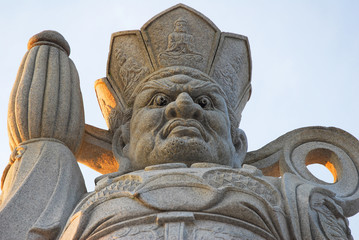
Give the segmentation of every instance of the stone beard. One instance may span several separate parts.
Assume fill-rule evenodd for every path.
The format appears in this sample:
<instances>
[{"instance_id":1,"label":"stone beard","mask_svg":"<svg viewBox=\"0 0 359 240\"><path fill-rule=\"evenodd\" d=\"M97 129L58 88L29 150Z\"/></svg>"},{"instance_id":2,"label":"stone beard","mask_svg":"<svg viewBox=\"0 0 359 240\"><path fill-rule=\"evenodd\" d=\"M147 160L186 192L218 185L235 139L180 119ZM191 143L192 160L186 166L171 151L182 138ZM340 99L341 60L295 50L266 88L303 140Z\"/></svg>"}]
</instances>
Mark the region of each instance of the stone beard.
<instances>
[{"instance_id":1,"label":"stone beard","mask_svg":"<svg viewBox=\"0 0 359 240\"><path fill-rule=\"evenodd\" d=\"M307 127L289 132L256 151L247 152L247 138L239 126L242 112L251 94L251 61L248 39L244 36L222 32L204 15L180 3L152 18L138 31L117 32L112 35L106 77L96 81L95 88L100 107L109 129L104 130L85 124L82 99L76 67L69 57L70 47L64 38L56 31L45 31L35 35L30 40L10 97L8 118L9 140L13 153L2 177L2 194L0 198L0 239L90 239L337 239L352 239L347 218L359 212L359 141L339 128ZM96 179L96 190L88 194L77 161L105 174ZM313 163L319 163L329 167L336 179L331 185L314 177L305 166Z\"/></svg>"}]
</instances>

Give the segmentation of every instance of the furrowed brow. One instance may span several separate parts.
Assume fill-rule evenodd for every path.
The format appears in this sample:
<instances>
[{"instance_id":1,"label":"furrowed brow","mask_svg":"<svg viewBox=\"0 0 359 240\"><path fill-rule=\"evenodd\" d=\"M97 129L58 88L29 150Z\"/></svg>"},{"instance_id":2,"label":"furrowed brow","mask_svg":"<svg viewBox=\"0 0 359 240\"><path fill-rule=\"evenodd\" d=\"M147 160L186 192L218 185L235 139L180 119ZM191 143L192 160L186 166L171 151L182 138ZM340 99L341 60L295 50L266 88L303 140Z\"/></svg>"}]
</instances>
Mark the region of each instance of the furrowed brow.
<instances>
[{"instance_id":1,"label":"furrowed brow","mask_svg":"<svg viewBox=\"0 0 359 240\"><path fill-rule=\"evenodd\" d=\"M177 85L171 82L167 82L154 80L155 81L146 82L141 89L141 91L147 90L150 89L161 89L165 90L172 89Z\"/></svg>"}]
</instances>

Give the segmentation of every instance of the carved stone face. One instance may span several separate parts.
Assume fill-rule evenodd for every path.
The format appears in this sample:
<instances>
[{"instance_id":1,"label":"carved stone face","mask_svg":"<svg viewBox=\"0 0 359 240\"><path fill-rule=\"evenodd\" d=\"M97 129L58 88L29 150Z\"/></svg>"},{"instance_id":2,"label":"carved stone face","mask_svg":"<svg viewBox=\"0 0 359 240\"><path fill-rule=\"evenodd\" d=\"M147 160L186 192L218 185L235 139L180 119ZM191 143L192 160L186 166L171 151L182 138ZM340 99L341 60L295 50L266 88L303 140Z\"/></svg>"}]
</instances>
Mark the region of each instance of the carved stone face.
<instances>
[{"instance_id":1,"label":"carved stone face","mask_svg":"<svg viewBox=\"0 0 359 240\"><path fill-rule=\"evenodd\" d=\"M186 33L187 31L187 23L184 21L177 21L175 24L175 32L181 32Z\"/></svg>"},{"instance_id":2,"label":"carved stone face","mask_svg":"<svg viewBox=\"0 0 359 240\"><path fill-rule=\"evenodd\" d=\"M228 165L232 165L235 157L235 148L232 142L230 130L230 123L226 103L220 92L219 87L213 83L192 78L186 75L176 75L152 81L145 83L141 91L136 97L133 108L133 113L130 125L130 138L128 146L124 148L124 155L131 160L132 169L142 169L147 166L156 164L180 162L190 165L197 162L207 162Z\"/></svg>"}]
</instances>

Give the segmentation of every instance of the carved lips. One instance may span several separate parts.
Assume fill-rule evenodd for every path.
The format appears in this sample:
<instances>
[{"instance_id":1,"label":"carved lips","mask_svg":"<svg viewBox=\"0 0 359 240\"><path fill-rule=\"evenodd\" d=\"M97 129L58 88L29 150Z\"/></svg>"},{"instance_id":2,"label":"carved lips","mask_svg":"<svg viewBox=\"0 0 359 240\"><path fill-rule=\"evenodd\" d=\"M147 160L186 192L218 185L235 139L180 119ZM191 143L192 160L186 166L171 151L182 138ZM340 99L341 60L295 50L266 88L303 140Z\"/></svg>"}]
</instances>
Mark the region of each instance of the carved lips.
<instances>
[{"instance_id":1,"label":"carved lips","mask_svg":"<svg viewBox=\"0 0 359 240\"><path fill-rule=\"evenodd\" d=\"M195 138L193 137L201 138L207 141L207 137L206 132L202 125L198 121L191 119L187 120L181 119L176 119L169 121L166 125L163 130L163 138L172 137L170 136L181 137L186 137Z\"/></svg>"}]
</instances>

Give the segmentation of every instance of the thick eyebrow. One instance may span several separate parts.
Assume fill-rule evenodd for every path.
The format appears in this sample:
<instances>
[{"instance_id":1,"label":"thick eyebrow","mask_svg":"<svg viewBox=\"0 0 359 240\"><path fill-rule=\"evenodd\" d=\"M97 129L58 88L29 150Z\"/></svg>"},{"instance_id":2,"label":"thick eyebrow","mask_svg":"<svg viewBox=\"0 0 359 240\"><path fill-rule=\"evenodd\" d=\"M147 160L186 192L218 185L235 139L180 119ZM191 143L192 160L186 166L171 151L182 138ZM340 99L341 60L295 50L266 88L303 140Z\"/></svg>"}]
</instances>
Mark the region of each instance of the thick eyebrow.
<instances>
[{"instance_id":1,"label":"thick eyebrow","mask_svg":"<svg viewBox=\"0 0 359 240\"><path fill-rule=\"evenodd\" d=\"M224 96L224 92L223 91L218 85L211 82L209 82L201 81L201 84L198 84L192 87L193 92L194 91L203 90L205 87L209 92L218 93Z\"/></svg>"},{"instance_id":2,"label":"thick eyebrow","mask_svg":"<svg viewBox=\"0 0 359 240\"><path fill-rule=\"evenodd\" d=\"M174 90L174 91L178 88L175 86L179 83L174 83L170 81L165 82L158 80L154 80L144 84L140 91L142 91L150 89L156 89L164 91L168 91ZM218 93L219 94L224 95L223 91L218 85L213 83L209 81L204 81L200 80L197 85L192 86L188 86L190 87L192 91L196 91L203 90L203 88L205 88L210 92Z\"/></svg>"},{"instance_id":3,"label":"thick eyebrow","mask_svg":"<svg viewBox=\"0 0 359 240\"><path fill-rule=\"evenodd\" d=\"M150 89L171 89L175 88L175 84L174 84L170 82L165 82L157 80L153 80L153 81L146 82L142 87L140 91L139 92Z\"/></svg>"}]
</instances>

